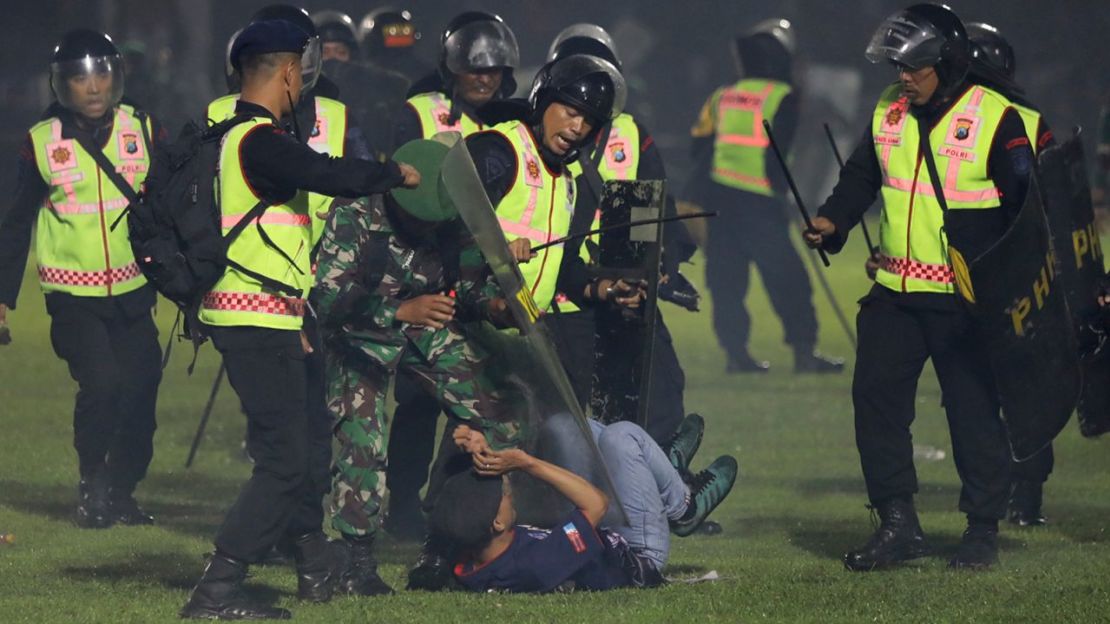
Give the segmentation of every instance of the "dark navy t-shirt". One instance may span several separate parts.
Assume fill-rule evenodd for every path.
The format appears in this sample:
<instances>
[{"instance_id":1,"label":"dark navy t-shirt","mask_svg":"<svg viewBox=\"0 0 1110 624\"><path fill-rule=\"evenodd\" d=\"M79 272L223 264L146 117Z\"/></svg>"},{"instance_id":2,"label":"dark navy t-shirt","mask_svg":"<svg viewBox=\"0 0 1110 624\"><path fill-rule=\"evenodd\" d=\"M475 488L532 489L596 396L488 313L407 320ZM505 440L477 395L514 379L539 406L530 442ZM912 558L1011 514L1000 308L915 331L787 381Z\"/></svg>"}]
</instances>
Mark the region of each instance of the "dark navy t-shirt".
<instances>
[{"instance_id":1,"label":"dark navy t-shirt","mask_svg":"<svg viewBox=\"0 0 1110 624\"><path fill-rule=\"evenodd\" d=\"M477 567L470 563L458 563L455 568L455 575L462 586L471 591L501 590L520 593L552 591L570 580L577 589L600 590L629 586L629 576L621 565L621 553L629 548L618 534L595 530L579 510L575 510L567 519L550 530L526 526L514 526L513 539L508 549L495 559Z\"/></svg>"}]
</instances>

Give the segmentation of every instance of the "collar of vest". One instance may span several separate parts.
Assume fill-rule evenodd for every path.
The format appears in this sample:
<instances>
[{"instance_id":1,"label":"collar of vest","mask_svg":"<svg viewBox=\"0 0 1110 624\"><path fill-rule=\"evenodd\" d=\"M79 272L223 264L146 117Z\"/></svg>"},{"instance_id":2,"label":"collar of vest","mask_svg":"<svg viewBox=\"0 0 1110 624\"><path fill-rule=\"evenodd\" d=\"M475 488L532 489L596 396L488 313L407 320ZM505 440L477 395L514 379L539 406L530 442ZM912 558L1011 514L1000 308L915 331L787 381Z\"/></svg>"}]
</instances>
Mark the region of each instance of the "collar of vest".
<instances>
[{"instance_id":1,"label":"collar of vest","mask_svg":"<svg viewBox=\"0 0 1110 624\"><path fill-rule=\"evenodd\" d=\"M918 106L911 103L909 108L912 115L917 119L924 121L930 129L940 120L944 118L969 90L976 86L968 82L964 82L958 88L954 90L948 98L943 100L939 99L940 93L939 89L925 105Z\"/></svg>"}]
</instances>

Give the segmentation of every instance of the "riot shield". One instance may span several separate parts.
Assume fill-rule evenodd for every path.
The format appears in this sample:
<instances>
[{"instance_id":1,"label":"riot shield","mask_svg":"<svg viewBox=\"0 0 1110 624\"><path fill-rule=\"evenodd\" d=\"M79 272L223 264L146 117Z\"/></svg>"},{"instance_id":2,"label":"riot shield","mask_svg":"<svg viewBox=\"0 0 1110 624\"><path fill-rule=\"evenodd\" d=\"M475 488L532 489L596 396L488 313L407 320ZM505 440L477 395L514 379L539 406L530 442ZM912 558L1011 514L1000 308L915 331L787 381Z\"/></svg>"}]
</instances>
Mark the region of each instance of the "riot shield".
<instances>
[{"instance_id":1,"label":"riot shield","mask_svg":"<svg viewBox=\"0 0 1110 624\"><path fill-rule=\"evenodd\" d=\"M1065 425L1075 407L1080 387L1078 351L1065 300L1063 286L1058 279L1036 177L1032 176L1026 203L1001 240L967 266L957 248L949 248L960 294L968 301L985 338L1013 457L1017 462L1028 459L1049 444Z\"/></svg>"},{"instance_id":2,"label":"riot shield","mask_svg":"<svg viewBox=\"0 0 1110 624\"><path fill-rule=\"evenodd\" d=\"M598 308L595 317L595 356L594 381L590 403L593 415L605 424L630 419L647 428L654 342L662 231L660 224L610 230L601 235L597 273L604 278L647 282L648 298L638 311L629 311L609 306ZM616 226L638 220L662 218L665 202L664 181L610 181L605 184L600 203L600 227Z\"/></svg>"},{"instance_id":3,"label":"riot shield","mask_svg":"<svg viewBox=\"0 0 1110 624\"><path fill-rule=\"evenodd\" d=\"M1076 135L1061 144L1046 149L1037 157L1043 199L1057 261L1059 281L1063 288L1077 337L1083 382L1077 409L1080 430L1084 436L1093 437L1110 431L1110 357L1099 349L1104 339L1099 320L1100 311L1096 299L1099 283L1105 272L1103 255L1098 230L1095 224L1090 191L1080 137Z\"/></svg>"},{"instance_id":4,"label":"riot shield","mask_svg":"<svg viewBox=\"0 0 1110 624\"><path fill-rule=\"evenodd\" d=\"M537 322L540 312L510 252L504 235L464 141L460 141L446 154L438 180L440 197L452 201L483 254L505 296L518 331L510 330L497 331L487 324L482 329L472 328L472 333L492 355L490 371L499 384L498 390L520 418L525 450L539 457L573 471L590 480L610 497L610 524L626 524L626 517L594 438L591 427L575 397L571 384L558 358L552 339L545 326ZM545 485L520 473L513 473L514 497L523 522L545 525L558 521L569 509L569 503Z\"/></svg>"}]
</instances>

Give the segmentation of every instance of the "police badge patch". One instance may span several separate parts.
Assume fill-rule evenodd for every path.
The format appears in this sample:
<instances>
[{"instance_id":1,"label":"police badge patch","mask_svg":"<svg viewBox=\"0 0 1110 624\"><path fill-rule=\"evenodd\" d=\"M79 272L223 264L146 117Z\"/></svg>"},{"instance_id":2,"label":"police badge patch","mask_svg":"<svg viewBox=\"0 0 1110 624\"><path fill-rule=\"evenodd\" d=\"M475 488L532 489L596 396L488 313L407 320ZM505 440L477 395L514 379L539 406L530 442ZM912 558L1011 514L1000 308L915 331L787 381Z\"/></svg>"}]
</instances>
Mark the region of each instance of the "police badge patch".
<instances>
[{"instance_id":1,"label":"police badge patch","mask_svg":"<svg viewBox=\"0 0 1110 624\"><path fill-rule=\"evenodd\" d=\"M953 137L958 140L962 141L967 139L970 135L971 129L973 124L973 120L966 118L958 118L956 121Z\"/></svg>"},{"instance_id":2,"label":"police badge patch","mask_svg":"<svg viewBox=\"0 0 1110 624\"><path fill-rule=\"evenodd\" d=\"M610 148L613 160L617 163L623 163L627 158L625 147L623 142L618 142L610 145Z\"/></svg>"},{"instance_id":3,"label":"police badge patch","mask_svg":"<svg viewBox=\"0 0 1110 624\"><path fill-rule=\"evenodd\" d=\"M53 142L46 144L47 161L50 171L55 172L64 171L78 167L76 150L72 138L59 141Z\"/></svg>"}]
</instances>

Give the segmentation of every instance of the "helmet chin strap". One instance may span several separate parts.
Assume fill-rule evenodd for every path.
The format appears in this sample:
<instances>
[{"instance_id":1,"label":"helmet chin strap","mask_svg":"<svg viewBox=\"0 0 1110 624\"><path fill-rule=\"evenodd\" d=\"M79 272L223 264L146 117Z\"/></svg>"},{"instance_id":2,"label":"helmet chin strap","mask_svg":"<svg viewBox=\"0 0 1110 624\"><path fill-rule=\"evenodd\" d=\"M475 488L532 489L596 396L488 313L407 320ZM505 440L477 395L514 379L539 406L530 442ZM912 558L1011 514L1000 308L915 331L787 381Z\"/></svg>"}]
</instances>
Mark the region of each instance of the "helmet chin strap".
<instances>
[{"instance_id":1,"label":"helmet chin strap","mask_svg":"<svg viewBox=\"0 0 1110 624\"><path fill-rule=\"evenodd\" d=\"M293 130L294 134L298 141L302 141L302 137L297 116L297 110L294 101L288 88L285 91L290 108L290 113L292 120Z\"/></svg>"}]
</instances>

